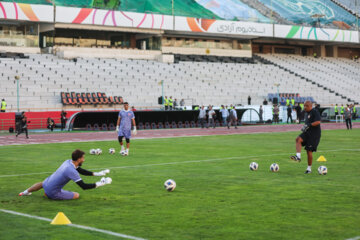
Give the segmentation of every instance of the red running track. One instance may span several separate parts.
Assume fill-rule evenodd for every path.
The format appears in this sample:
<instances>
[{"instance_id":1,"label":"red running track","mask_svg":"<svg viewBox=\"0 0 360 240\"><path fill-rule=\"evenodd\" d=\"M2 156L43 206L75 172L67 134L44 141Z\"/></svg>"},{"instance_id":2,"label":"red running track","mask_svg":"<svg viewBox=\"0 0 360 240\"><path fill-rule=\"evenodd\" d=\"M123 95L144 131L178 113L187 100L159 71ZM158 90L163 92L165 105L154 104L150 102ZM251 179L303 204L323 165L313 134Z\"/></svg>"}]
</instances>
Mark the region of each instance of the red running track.
<instances>
[{"instance_id":1,"label":"red running track","mask_svg":"<svg viewBox=\"0 0 360 240\"><path fill-rule=\"evenodd\" d=\"M281 132L300 131L302 125L297 125L293 124L291 125L267 125L245 126L241 126L236 129L233 127L229 129L222 127L211 129L213 128L205 129L198 128L176 129L146 130L140 130L137 135L132 138L135 139L166 138L180 137L197 136L224 135L241 134L269 133L272 132ZM24 134L19 135L16 139L15 135L0 136L0 146L12 145L33 144L56 143L83 142L96 141L117 140L117 135L114 130L113 132L84 132L80 133L76 132L52 133L29 135L31 139L26 139ZM322 130L346 129L346 125L343 123L323 123L321 126ZM360 123L353 123L353 128L360 128Z\"/></svg>"}]
</instances>

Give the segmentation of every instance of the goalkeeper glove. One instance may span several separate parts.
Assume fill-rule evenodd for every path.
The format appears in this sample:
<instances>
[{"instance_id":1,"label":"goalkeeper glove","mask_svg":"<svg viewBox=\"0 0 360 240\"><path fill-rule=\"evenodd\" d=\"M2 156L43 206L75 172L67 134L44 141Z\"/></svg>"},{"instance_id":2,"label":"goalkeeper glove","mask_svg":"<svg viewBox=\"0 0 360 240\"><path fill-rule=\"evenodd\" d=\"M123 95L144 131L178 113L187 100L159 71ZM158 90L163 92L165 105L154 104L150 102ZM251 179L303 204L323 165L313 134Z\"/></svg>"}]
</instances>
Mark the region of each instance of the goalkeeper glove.
<instances>
[{"instance_id":1,"label":"goalkeeper glove","mask_svg":"<svg viewBox=\"0 0 360 240\"><path fill-rule=\"evenodd\" d=\"M302 132L305 132L309 129L310 125L309 127L306 123L301 129Z\"/></svg>"},{"instance_id":2,"label":"goalkeeper glove","mask_svg":"<svg viewBox=\"0 0 360 240\"><path fill-rule=\"evenodd\" d=\"M119 126L116 126L116 132L119 132Z\"/></svg>"},{"instance_id":3,"label":"goalkeeper glove","mask_svg":"<svg viewBox=\"0 0 360 240\"><path fill-rule=\"evenodd\" d=\"M136 126L135 125L132 132L135 136L137 133Z\"/></svg>"},{"instance_id":4,"label":"goalkeeper glove","mask_svg":"<svg viewBox=\"0 0 360 240\"><path fill-rule=\"evenodd\" d=\"M104 170L103 170L99 172L93 172L93 176L104 176L111 171L108 169Z\"/></svg>"},{"instance_id":5,"label":"goalkeeper glove","mask_svg":"<svg viewBox=\"0 0 360 240\"><path fill-rule=\"evenodd\" d=\"M111 184L112 180L110 177L105 178L104 176L100 181L95 183L96 184L96 188L103 186L107 184Z\"/></svg>"}]
</instances>

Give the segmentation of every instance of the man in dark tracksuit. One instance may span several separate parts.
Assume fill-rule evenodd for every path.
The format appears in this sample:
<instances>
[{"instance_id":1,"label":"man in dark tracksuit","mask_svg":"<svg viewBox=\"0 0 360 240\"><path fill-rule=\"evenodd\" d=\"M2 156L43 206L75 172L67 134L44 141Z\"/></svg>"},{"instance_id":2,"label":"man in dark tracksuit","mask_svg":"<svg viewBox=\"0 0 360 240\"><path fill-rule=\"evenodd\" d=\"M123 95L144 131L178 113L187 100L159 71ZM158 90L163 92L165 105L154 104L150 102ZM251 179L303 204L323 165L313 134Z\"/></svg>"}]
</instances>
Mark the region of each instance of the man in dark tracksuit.
<instances>
[{"instance_id":1,"label":"man in dark tracksuit","mask_svg":"<svg viewBox=\"0 0 360 240\"><path fill-rule=\"evenodd\" d=\"M308 162L308 166L305 174L311 173L311 169L313 157L313 152L317 152L317 147L320 141L321 135L321 127L320 129L321 117L319 112L316 108L312 108L312 101L306 101L304 106L306 114L305 115L305 125L301 128L302 133L296 138L296 155L290 157L292 159L299 162L301 161L301 147L304 146L307 152Z\"/></svg>"}]
</instances>

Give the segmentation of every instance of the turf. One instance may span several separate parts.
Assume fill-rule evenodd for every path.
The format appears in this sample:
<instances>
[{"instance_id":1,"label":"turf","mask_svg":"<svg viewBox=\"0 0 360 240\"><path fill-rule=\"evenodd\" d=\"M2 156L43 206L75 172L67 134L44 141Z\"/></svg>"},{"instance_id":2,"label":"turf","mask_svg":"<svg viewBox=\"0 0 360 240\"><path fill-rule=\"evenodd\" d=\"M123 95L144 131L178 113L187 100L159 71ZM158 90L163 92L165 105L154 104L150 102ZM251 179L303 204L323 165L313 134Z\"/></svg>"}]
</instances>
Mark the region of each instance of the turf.
<instances>
[{"instance_id":1,"label":"turf","mask_svg":"<svg viewBox=\"0 0 360 240\"><path fill-rule=\"evenodd\" d=\"M0 146L0 208L48 218L52 218L60 211L64 212L73 223L107 230L148 239L344 239L360 235L360 213L358 209L360 202L359 171L360 128L351 131L341 130L323 131L318 153L314 154L315 159L323 154L327 159L328 175L322 177L315 172L320 162L314 162L312 174L305 176L306 156L303 150L302 163L296 163L289 160L289 155L294 152L294 145L297 132L262 134L132 140L130 156L122 158L118 153L110 156L106 150L112 147L119 149L116 141L12 146ZM54 201L44 198L42 189L28 197L17 197L18 193L33 184L47 177L49 173L8 177L2 175L53 172L77 148L85 150L98 147L103 149L103 155L97 156L87 155L83 167L89 169L111 169L109 176L113 178L113 183L98 189L83 191L74 183L69 183L65 189L80 192L80 200L68 201ZM114 239L118 237L62 226L54 226L42 221L7 214L0 212L0 239ZM163 187L164 181L170 178L176 180L177 186L174 192L166 192ZM269 172L269 165L274 162L280 164L280 171L276 173ZM253 161L259 162L259 170L255 172L249 171L249 164ZM95 182L100 177L83 177L85 182Z\"/></svg>"}]
</instances>

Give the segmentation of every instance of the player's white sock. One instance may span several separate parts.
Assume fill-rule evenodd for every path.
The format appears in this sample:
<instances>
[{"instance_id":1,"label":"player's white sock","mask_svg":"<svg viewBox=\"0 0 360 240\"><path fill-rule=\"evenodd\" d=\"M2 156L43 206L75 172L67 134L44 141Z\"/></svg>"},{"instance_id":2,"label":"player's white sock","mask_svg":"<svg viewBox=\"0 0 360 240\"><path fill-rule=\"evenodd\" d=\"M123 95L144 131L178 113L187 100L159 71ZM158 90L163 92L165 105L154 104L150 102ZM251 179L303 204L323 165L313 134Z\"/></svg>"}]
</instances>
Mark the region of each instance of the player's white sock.
<instances>
[{"instance_id":1,"label":"player's white sock","mask_svg":"<svg viewBox=\"0 0 360 240\"><path fill-rule=\"evenodd\" d=\"M296 153L296 156L301 159L301 153Z\"/></svg>"},{"instance_id":2,"label":"player's white sock","mask_svg":"<svg viewBox=\"0 0 360 240\"><path fill-rule=\"evenodd\" d=\"M311 171L311 166L308 166L307 169L309 171Z\"/></svg>"},{"instance_id":3,"label":"player's white sock","mask_svg":"<svg viewBox=\"0 0 360 240\"><path fill-rule=\"evenodd\" d=\"M129 152L129 148L127 148L126 151L127 155Z\"/></svg>"},{"instance_id":4,"label":"player's white sock","mask_svg":"<svg viewBox=\"0 0 360 240\"><path fill-rule=\"evenodd\" d=\"M125 151L124 150L124 146L121 146L121 152Z\"/></svg>"},{"instance_id":5,"label":"player's white sock","mask_svg":"<svg viewBox=\"0 0 360 240\"><path fill-rule=\"evenodd\" d=\"M27 191L29 190L26 190L22 192L18 195L21 196L30 196L31 194L32 193Z\"/></svg>"}]
</instances>

